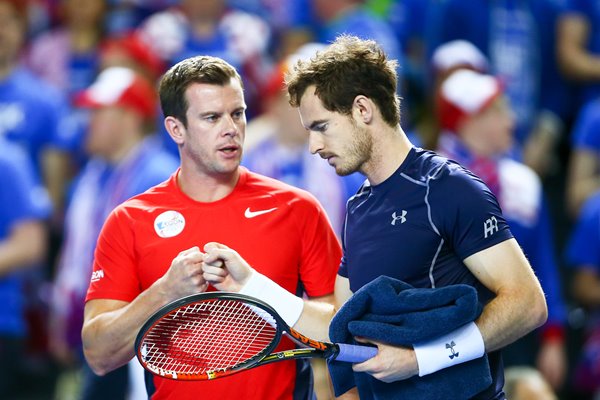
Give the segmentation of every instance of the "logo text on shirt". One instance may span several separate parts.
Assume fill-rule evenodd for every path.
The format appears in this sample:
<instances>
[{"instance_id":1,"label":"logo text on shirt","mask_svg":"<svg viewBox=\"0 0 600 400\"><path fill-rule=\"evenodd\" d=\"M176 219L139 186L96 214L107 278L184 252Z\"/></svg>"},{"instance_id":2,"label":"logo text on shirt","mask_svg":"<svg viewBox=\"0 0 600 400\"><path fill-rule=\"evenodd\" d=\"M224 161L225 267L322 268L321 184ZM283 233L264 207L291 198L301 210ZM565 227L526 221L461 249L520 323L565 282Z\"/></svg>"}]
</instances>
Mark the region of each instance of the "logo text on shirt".
<instances>
[{"instance_id":1,"label":"logo text on shirt","mask_svg":"<svg viewBox=\"0 0 600 400\"><path fill-rule=\"evenodd\" d=\"M104 273L102 269L100 269L101 270L92 271L91 282L96 282L100 280L100 279L104 277Z\"/></svg>"},{"instance_id":2,"label":"logo text on shirt","mask_svg":"<svg viewBox=\"0 0 600 400\"><path fill-rule=\"evenodd\" d=\"M492 236L495 232L498 232L498 222L494 215L484 222L484 237L488 239L488 236Z\"/></svg>"}]
</instances>

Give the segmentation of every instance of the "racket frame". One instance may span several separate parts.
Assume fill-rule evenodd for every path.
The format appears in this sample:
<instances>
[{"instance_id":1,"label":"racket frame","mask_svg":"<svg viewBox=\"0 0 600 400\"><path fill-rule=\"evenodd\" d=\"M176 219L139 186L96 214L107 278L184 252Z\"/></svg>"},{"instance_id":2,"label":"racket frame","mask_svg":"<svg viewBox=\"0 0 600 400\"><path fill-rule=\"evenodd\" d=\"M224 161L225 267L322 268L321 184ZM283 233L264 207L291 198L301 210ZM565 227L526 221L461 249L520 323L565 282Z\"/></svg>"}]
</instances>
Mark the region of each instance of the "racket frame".
<instances>
[{"instance_id":1,"label":"racket frame","mask_svg":"<svg viewBox=\"0 0 600 400\"><path fill-rule=\"evenodd\" d=\"M183 297L165 305L156 311L144 324L138 332L135 342L135 353L140 363L145 369L153 374L167 379L187 381L216 379L258 366L285 360L311 358L323 358L327 359L334 358L340 352L337 344L315 340L307 337L287 325L274 309L266 303L256 298L237 293L227 292L204 292ZM254 356L240 363L230 367L193 374L167 370L146 361L142 352L144 340L149 332L165 317L177 310L195 303L209 301L211 300L238 301L258 308L269 313L276 323L275 334L269 345ZM273 353L281 340L283 333L296 344L300 346L299 348L285 350Z\"/></svg>"}]
</instances>

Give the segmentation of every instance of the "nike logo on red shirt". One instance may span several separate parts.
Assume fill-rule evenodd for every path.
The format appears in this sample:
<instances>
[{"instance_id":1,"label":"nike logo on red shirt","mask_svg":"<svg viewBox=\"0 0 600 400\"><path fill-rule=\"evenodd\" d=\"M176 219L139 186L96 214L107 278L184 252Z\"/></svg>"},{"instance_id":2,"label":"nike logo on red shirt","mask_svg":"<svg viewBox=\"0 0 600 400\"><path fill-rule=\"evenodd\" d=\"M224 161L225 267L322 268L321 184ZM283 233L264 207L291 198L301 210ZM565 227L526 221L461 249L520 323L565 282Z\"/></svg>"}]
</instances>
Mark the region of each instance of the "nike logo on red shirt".
<instances>
[{"instance_id":1,"label":"nike logo on red shirt","mask_svg":"<svg viewBox=\"0 0 600 400\"><path fill-rule=\"evenodd\" d=\"M251 211L249 207L245 210L244 215L247 218L252 218L271 212L277 209L277 207L269 209L256 211Z\"/></svg>"}]
</instances>

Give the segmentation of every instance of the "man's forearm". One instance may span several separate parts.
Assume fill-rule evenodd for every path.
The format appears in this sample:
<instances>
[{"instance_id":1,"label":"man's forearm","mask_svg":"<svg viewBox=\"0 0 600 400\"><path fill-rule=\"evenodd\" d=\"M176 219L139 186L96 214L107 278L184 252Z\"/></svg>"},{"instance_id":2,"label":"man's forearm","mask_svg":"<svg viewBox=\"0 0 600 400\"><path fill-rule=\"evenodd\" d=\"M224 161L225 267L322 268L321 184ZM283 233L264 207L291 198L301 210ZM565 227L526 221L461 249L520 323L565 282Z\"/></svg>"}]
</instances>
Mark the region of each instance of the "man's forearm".
<instances>
[{"instance_id":1,"label":"man's forearm","mask_svg":"<svg viewBox=\"0 0 600 400\"><path fill-rule=\"evenodd\" d=\"M499 292L496 297L485 306L483 312L476 322L482 334L487 352L494 351L504 347L542 325L546 321L547 315L547 310L545 301L542 293L526 293L525 291L518 293Z\"/></svg>"},{"instance_id":2,"label":"man's forearm","mask_svg":"<svg viewBox=\"0 0 600 400\"><path fill-rule=\"evenodd\" d=\"M82 333L84 353L89 365L96 374L103 375L127 363L134 355L134 342L139 329L154 312L167 302L154 285L141 294L131 303L112 301L107 305L107 300L92 300L86 306L86 317ZM97 309L100 304L105 309Z\"/></svg>"}]
</instances>

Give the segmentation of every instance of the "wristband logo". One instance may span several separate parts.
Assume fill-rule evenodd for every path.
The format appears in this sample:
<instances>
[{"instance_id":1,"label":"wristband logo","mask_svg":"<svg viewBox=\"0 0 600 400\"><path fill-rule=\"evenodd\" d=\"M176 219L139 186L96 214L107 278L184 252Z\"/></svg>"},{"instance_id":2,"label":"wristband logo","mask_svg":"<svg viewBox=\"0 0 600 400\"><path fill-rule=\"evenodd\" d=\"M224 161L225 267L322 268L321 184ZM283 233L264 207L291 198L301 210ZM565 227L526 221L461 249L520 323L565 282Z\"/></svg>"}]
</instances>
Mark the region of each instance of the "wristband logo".
<instances>
[{"instance_id":1,"label":"wristband logo","mask_svg":"<svg viewBox=\"0 0 600 400\"><path fill-rule=\"evenodd\" d=\"M452 360L456 357L459 357L459 352L457 352L453 349L456 345L454 341L449 342L451 343L446 343L445 345L446 349L450 349L451 353L448 357Z\"/></svg>"}]
</instances>

